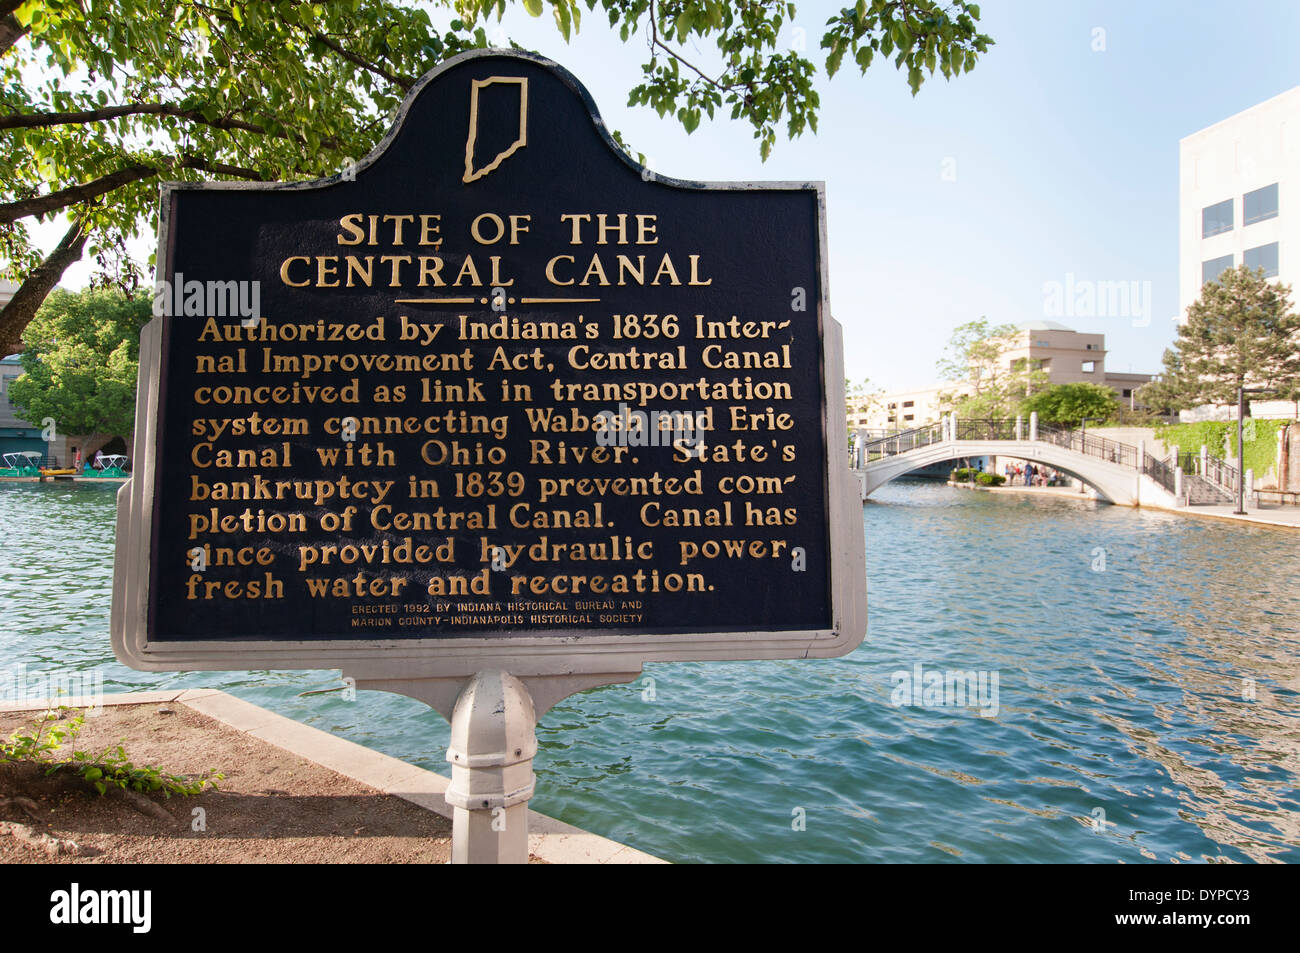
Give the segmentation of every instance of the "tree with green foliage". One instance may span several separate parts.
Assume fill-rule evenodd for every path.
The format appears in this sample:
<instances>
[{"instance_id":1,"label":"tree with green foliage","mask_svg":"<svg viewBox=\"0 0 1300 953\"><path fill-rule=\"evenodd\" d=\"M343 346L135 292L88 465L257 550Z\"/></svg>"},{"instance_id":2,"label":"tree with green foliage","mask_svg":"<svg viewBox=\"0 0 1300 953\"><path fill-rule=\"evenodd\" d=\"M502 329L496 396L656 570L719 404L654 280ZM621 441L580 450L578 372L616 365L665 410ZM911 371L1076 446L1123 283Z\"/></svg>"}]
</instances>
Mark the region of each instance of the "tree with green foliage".
<instances>
[{"instance_id":1,"label":"tree with green foliage","mask_svg":"<svg viewBox=\"0 0 1300 953\"><path fill-rule=\"evenodd\" d=\"M878 407L883 391L872 386L869 379L865 377L859 382L855 382L845 377L846 410L850 418L864 414L868 414ZM847 434L850 447L858 429L850 420L846 420Z\"/></svg>"},{"instance_id":2,"label":"tree with green foliage","mask_svg":"<svg viewBox=\"0 0 1300 953\"><path fill-rule=\"evenodd\" d=\"M126 249L128 238L156 231L158 182L196 179L301 180L333 175L370 151L385 132L396 109L418 77L456 53L489 46L488 27L514 0L431 0L419 7L383 0L0 0L0 275L21 285L0 316L0 354L16 351L22 330L68 266L89 250L97 262L96 282L134 292L147 275ZM755 0L738 5L711 0L550 0L556 27L567 41L580 26L583 10L599 13L625 42L639 34L647 43L642 78L628 98L675 119L689 132L721 111L752 126L764 160L771 152L781 125L791 139L816 128L820 104L817 63L777 42L796 17L795 3ZM980 7L965 0L860 0L829 18L820 42L827 79L849 58L864 74L876 58L892 58L915 94L928 75L951 77L970 70L993 41L977 31ZM27 223L65 215L68 231L47 255L32 242ZM543 14L543 0L519 0L531 16Z\"/></svg>"},{"instance_id":3,"label":"tree with green foliage","mask_svg":"<svg viewBox=\"0 0 1300 953\"><path fill-rule=\"evenodd\" d=\"M1206 282L1197 301L1188 308L1186 321L1179 327L1173 349L1165 350L1163 375L1139 390L1137 399L1150 406L1171 412L1207 404L1236 404L1238 387L1264 388L1279 399L1300 400L1300 317L1291 310L1290 287L1267 280L1262 269L1251 270L1244 264L1224 272L1217 281Z\"/></svg>"},{"instance_id":4,"label":"tree with green foliage","mask_svg":"<svg viewBox=\"0 0 1300 953\"><path fill-rule=\"evenodd\" d=\"M991 384L999 369L1001 349L999 341L1015 333L1015 327L1009 324L992 325L985 315L977 320L970 321L955 327L936 366L942 380L969 382L976 391Z\"/></svg>"},{"instance_id":5,"label":"tree with green foliage","mask_svg":"<svg viewBox=\"0 0 1300 953\"><path fill-rule=\"evenodd\" d=\"M1019 331L1013 324L993 325L983 316L955 328L942 356L936 366L943 380L951 382L956 386L939 394L940 407L962 418L1007 418L1015 415L1024 399L1048 383L1048 373L1023 361L1015 364L1003 357L1012 339Z\"/></svg>"},{"instance_id":6,"label":"tree with green foliage","mask_svg":"<svg viewBox=\"0 0 1300 953\"><path fill-rule=\"evenodd\" d=\"M24 373L9 384L9 398L23 419L36 422L50 416L61 433L80 435L83 459L88 459L116 435L129 439L134 427L140 329L152 318L150 301L143 299L129 300L118 290L88 290L75 293L56 288L24 331L21 363Z\"/></svg>"},{"instance_id":7,"label":"tree with green foliage","mask_svg":"<svg viewBox=\"0 0 1300 953\"><path fill-rule=\"evenodd\" d=\"M1066 424L1072 427L1079 426L1085 418L1098 423L1112 419L1120 410L1119 397L1114 390L1106 386L1085 382L1050 385L1024 399L1019 408L1021 414L1037 413L1040 422Z\"/></svg>"},{"instance_id":8,"label":"tree with green foliage","mask_svg":"<svg viewBox=\"0 0 1300 953\"><path fill-rule=\"evenodd\" d=\"M879 404L879 400L884 391L873 386L868 378L864 377L861 381L855 381L845 378L845 393L847 407L850 413L868 413Z\"/></svg>"}]
</instances>

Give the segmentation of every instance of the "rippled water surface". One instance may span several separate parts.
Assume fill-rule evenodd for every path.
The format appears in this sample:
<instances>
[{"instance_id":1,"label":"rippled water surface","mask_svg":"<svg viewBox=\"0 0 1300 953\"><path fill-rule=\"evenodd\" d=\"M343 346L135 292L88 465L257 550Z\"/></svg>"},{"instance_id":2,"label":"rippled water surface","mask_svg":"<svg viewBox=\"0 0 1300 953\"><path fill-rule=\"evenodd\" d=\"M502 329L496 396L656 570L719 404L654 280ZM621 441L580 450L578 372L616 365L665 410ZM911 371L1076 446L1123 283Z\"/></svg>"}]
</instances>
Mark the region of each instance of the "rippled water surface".
<instances>
[{"instance_id":1,"label":"rippled water surface","mask_svg":"<svg viewBox=\"0 0 1300 953\"><path fill-rule=\"evenodd\" d=\"M931 861L1300 861L1300 533L1062 500L976 493L903 480L880 490L866 507L869 631L866 643L846 658L822 661L651 665L640 681L577 695L553 709L540 725L536 809L675 861ZM116 663L107 642L115 494L106 486L0 484L0 670L101 669L107 691L210 686L444 774L447 723L415 701L380 693L299 697L300 692L338 685L338 672L141 673ZM997 677L996 707L898 705L901 677L919 664L926 671L969 671Z\"/></svg>"}]
</instances>

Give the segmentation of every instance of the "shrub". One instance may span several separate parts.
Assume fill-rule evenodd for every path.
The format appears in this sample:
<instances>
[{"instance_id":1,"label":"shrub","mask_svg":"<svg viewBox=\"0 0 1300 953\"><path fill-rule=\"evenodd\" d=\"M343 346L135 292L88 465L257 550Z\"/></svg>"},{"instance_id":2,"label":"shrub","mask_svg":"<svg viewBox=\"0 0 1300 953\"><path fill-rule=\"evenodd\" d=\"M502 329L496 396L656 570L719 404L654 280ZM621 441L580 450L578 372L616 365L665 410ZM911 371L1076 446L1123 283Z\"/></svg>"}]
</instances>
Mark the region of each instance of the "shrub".
<instances>
[{"instance_id":1,"label":"shrub","mask_svg":"<svg viewBox=\"0 0 1300 953\"><path fill-rule=\"evenodd\" d=\"M1210 456L1224 460L1225 436L1228 444L1227 462L1236 467L1236 420L1164 425L1154 428L1156 438L1167 448L1178 445L1182 452L1198 453L1201 445L1205 445ZM1245 466L1261 477L1277 463L1279 432L1290 422L1283 420L1257 420L1248 417L1243 423Z\"/></svg>"}]
</instances>

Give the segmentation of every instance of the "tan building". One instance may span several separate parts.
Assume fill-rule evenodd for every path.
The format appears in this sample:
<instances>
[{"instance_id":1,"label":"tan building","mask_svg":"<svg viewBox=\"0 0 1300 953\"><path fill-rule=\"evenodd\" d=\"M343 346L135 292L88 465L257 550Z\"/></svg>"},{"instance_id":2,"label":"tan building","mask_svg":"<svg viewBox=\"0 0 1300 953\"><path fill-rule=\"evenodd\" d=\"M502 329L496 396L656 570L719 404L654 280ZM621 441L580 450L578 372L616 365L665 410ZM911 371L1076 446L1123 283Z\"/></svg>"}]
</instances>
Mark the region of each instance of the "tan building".
<instances>
[{"instance_id":1,"label":"tan building","mask_svg":"<svg viewBox=\"0 0 1300 953\"><path fill-rule=\"evenodd\" d=\"M1047 373L1048 384L1095 383L1111 387L1130 410L1136 406L1135 393L1138 387L1152 379L1153 375L1133 373L1108 373L1105 368L1106 349L1104 335L1099 333L1081 333L1054 321L1038 320L1021 324L1003 343L999 357L1003 369L1010 371L1023 361ZM941 395L967 393L972 389L969 381L939 382L924 388L878 394L869 409L850 407L848 421L851 429L880 430L907 429L937 422L945 411L941 401Z\"/></svg>"},{"instance_id":2,"label":"tan building","mask_svg":"<svg viewBox=\"0 0 1300 953\"><path fill-rule=\"evenodd\" d=\"M880 409L875 416L876 421L871 429L907 429L935 422L942 416L940 395L962 389L966 385L948 384L940 384L927 388L884 395L879 399Z\"/></svg>"},{"instance_id":3,"label":"tan building","mask_svg":"<svg viewBox=\"0 0 1300 953\"><path fill-rule=\"evenodd\" d=\"M848 430L855 430L867 428L871 419L872 405L870 401L859 401L849 397L846 402Z\"/></svg>"},{"instance_id":4,"label":"tan building","mask_svg":"<svg viewBox=\"0 0 1300 953\"><path fill-rule=\"evenodd\" d=\"M1001 353L1004 368L1009 370L1024 362L1047 373L1049 384L1080 383L1106 383L1104 366L1106 353L1104 335L1097 333L1081 333L1055 321L1039 320L1020 324L1016 333L1005 340Z\"/></svg>"}]
</instances>

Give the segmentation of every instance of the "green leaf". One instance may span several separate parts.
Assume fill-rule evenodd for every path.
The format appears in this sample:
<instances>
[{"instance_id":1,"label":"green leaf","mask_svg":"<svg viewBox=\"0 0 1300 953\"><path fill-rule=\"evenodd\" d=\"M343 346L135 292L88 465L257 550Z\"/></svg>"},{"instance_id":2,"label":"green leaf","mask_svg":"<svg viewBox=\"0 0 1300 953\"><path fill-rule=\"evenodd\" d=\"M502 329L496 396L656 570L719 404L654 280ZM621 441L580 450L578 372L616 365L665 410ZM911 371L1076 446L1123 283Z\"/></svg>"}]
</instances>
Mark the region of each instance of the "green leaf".
<instances>
[{"instance_id":1,"label":"green leaf","mask_svg":"<svg viewBox=\"0 0 1300 953\"><path fill-rule=\"evenodd\" d=\"M691 29L693 22L693 15L691 10L687 9L682 11L676 19L675 28L679 42L684 42Z\"/></svg>"},{"instance_id":2,"label":"green leaf","mask_svg":"<svg viewBox=\"0 0 1300 953\"><path fill-rule=\"evenodd\" d=\"M528 14L534 17L540 17L543 10L543 5L542 0L522 0L524 7Z\"/></svg>"},{"instance_id":3,"label":"green leaf","mask_svg":"<svg viewBox=\"0 0 1300 953\"><path fill-rule=\"evenodd\" d=\"M846 48L841 44L836 43L832 49L826 60L826 69L829 77L833 77L839 69Z\"/></svg>"},{"instance_id":4,"label":"green leaf","mask_svg":"<svg viewBox=\"0 0 1300 953\"><path fill-rule=\"evenodd\" d=\"M26 28L31 25L33 13L39 6L39 0L30 0L30 2L25 3L18 7L13 13L13 15L21 27Z\"/></svg>"}]
</instances>

